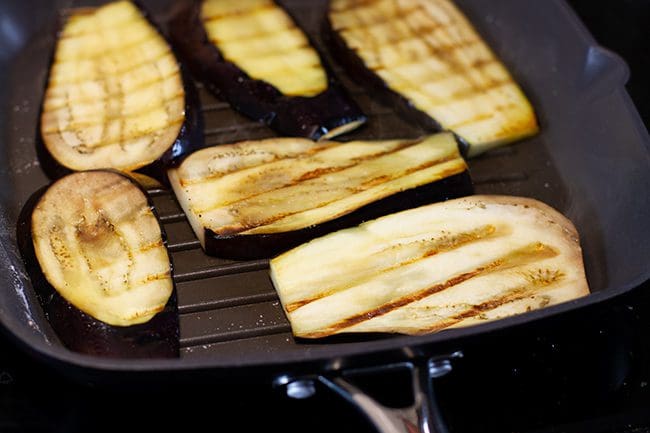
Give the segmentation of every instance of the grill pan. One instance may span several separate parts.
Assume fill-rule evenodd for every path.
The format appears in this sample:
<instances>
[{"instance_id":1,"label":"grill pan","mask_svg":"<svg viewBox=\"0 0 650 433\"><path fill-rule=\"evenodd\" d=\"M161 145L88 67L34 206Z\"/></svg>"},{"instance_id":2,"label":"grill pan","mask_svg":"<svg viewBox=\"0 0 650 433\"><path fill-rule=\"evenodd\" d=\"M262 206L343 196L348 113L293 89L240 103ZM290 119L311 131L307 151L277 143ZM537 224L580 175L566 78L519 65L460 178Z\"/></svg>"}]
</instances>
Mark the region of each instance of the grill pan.
<instances>
[{"instance_id":1,"label":"grill pan","mask_svg":"<svg viewBox=\"0 0 650 433\"><path fill-rule=\"evenodd\" d=\"M93 5L100 2L9 0L0 4L0 118L1 148L5 162L0 169L0 324L24 349L72 374L95 378L130 372L185 374L210 371L213 377L222 378L263 371L268 377L285 372L321 372L374 362L386 363L408 359L413 349L434 353L457 339L544 318L606 300L635 288L650 278L650 139L624 88L628 72L623 60L597 45L564 1L524 2L516 0L456 0L459 5L523 87L537 111L542 134L469 161L476 192L530 196L550 204L572 220L581 234L586 270L592 294L586 298L494 322L420 337L342 338L338 340L295 342L267 273L268 260L238 262L206 257L170 191L163 189L149 190L167 232L174 265L181 326L181 358L128 360L92 357L68 351L57 339L42 312L16 248L16 220L25 201L36 190L49 182L38 162L35 146L39 109L54 45L58 11L72 7ZM328 58L339 78L369 117L368 125L344 139L415 137L426 132L410 120L399 117L391 108L352 81L341 68ZM267 127L242 117L199 85L207 145L275 136ZM327 1L284 0L285 4L327 55L320 31ZM164 28L173 2L142 1Z\"/></svg>"}]
</instances>

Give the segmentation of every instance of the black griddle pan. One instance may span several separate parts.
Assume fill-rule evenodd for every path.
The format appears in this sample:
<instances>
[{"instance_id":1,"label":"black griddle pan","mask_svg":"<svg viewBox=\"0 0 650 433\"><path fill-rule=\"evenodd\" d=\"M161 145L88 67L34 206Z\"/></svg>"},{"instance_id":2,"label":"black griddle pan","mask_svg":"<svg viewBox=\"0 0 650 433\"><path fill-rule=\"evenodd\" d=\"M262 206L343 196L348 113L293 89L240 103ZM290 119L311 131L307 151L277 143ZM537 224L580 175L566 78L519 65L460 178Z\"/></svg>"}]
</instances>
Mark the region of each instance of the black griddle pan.
<instances>
[{"instance_id":1,"label":"black griddle pan","mask_svg":"<svg viewBox=\"0 0 650 433\"><path fill-rule=\"evenodd\" d=\"M267 261L234 262L205 256L170 191L158 188L150 191L167 233L175 267L181 330L181 356L177 359L113 359L83 355L66 349L51 330L33 291L16 246L16 220L29 195L50 181L40 167L35 148L39 110L54 45L59 10L98 3L94 2L27 0L4 0L0 5L0 122L2 161L0 171L0 322L5 331L29 352L75 376L99 378L109 375L156 374L190 375L223 380L252 372L264 372L270 376L285 372L320 373L369 362L395 363L423 350L433 353L457 339L544 318L606 300L635 288L650 278L650 139L624 87L629 72L621 58L598 46L566 4L560 0L533 1L507 0L458 0L459 5L527 92L538 114L542 132L537 136L469 161L476 192L529 196L551 204L574 222L581 236L587 273L592 294L572 302L469 328L455 329L421 337L393 336L317 341L295 341L268 276ZM426 132L409 119L399 117L391 108L353 82L333 61L337 75L369 117L368 125L346 138L387 138L419 136ZM207 144L215 144L274 136L264 125L241 117L199 85ZM283 1L326 53L320 31L327 1ZM142 1L164 28L173 2Z\"/></svg>"}]
</instances>

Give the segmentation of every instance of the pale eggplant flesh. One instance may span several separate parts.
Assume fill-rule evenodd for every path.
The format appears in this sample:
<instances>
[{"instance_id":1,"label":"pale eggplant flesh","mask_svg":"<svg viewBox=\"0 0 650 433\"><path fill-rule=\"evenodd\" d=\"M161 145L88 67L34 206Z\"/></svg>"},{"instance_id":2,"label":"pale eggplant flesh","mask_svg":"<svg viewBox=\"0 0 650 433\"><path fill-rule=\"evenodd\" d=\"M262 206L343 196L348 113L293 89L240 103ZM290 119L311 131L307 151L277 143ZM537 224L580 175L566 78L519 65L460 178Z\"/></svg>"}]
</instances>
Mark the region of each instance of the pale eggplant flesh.
<instances>
[{"instance_id":1,"label":"pale eggplant flesh","mask_svg":"<svg viewBox=\"0 0 650 433\"><path fill-rule=\"evenodd\" d=\"M419 335L456 327L478 324L568 301L589 294L577 230L570 221L554 209L536 200L520 197L476 195L421 207L390 215L313 240L271 260L271 277L295 336L305 338L320 338L342 333L397 333Z\"/></svg>"},{"instance_id":2,"label":"pale eggplant flesh","mask_svg":"<svg viewBox=\"0 0 650 433\"><path fill-rule=\"evenodd\" d=\"M471 194L472 186L465 161L460 155L454 136L448 132L413 140L353 141L348 142L314 141L298 138L282 138L243 142L204 149L189 156L179 167L168 171L170 183L193 229L207 254L234 259L268 258L325 233L358 224L362 221L415 206Z\"/></svg>"},{"instance_id":3,"label":"pale eggplant flesh","mask_svg":"<svg viewBox=\"0 0 650 433\"><path fill-rule=\"evenodd\" d=\"M376 90L408 117L417 120L426 127L454 131L468 146L468 156L474 156L493 148L536 134L538 126L534 110L523 92L506 68L484 41L461 11L449 0L331 0L325 31L335 58L347 68L352 77Z\"/></svg>"},{"instance_id":4,"label":"pale eggplant flesh","mask_svg":"<svg viewBox=\"0 0 650 433\"><path fill-rule=\"evenodd\" d=\"M17 229L17 239L30 279L50 324L61 341L72 350L89 354L116 357L177 357L179 352L179 326L171 260L166 248L165 234L146 194L135 180L116 171L99 170L70 174L34 194L22 210Z\"/></svg>"},{"instance_id":5,"label":"pale eggplant flesh","mask_svg":"<svg viewBox=\"0 0 650 433\"><path fill-rule=\"evenodd\" d=\"M272 0L249 0L233 2L216 0L194 1L185 0L179 7L170 23L171 40L195 76L206 84L207 88L226 101L236 110L253 119L264 123L282 135L304 137L312 139L328 139L355 129L366 123L366 117L337 80L317 50L293 18L278 4Z\"/></svg>"},{"instance_id":6,"label":"pale eggplant flesh","mask_svg":"<svg viewBox=\"0 0 650 433\"><path fill-rule=\"evenodd\" d=\"M161 168L175 163L188 153L203 146L202 121L198 99L194 85L177 61L170 46L145 11L130 1L116 1L97 8L74 9L65 17L57 39L41 110L38 149L42 165L50 177L57 178L72 171L103 169L115 169L123 171L144 170L162 180L165 172Z\"/></svg>"}]
</instances>

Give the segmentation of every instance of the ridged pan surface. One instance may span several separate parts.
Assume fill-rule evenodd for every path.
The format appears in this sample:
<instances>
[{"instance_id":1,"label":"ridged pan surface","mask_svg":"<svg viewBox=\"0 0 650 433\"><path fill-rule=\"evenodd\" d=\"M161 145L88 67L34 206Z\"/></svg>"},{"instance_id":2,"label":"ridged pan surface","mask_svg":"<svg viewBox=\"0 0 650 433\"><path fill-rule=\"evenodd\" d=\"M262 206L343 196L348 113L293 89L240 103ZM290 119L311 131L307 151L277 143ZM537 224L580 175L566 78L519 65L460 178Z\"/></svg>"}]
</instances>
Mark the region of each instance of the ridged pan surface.
<instances>
[{"instance_id":1,"label":"ridged pan surface","mask_svg":"<svg viewBox=\"0 0 650 433\"><path fill-rule=\"evenodd\" d=\"M181 329L181 355L180 359L125 361L82 356L64 348L53 333L38 304L16 248L15 229L20 208L34 191L49 182L39 165L35 150L35 135L48 66L54 44L58 10L79 6L71 1L4 1L0 9L12 25L0 28L3 47L0 51L0 126L5 164L0 168L0 247L0 323L23 345L46 358L81 367L104 370L154 370L264 366L300 362L308 363L420 346L521 323L601 301L634 288L649 278L650 236L650 156L648 135L624 88L628 69L618 57L597 46L566 4L558 0L541 2L461 0L457 2L528 94L540 120L541 133L533 138L489 152L469 162L477 192L528 196L544 201L572 219L581 235L588 279L593 293L585 299L472 328L457 329L420 337L393 336L305 342L294 340L270 280L267 260L237 262L205 256L178 204L167 189L150 190L167 232L175 270ZM346 138L383 138L416 137L427 132L404 118L353 82L339 65L333 62L336 73L369 117L368 125ZM200 91L207 145L275 136L273 131L236 113L202 87ZM327 54L321 31L327 2L290 0L283 2ZM143 2L161 24L167 21L174 2Z\"/></svg>"}]
</instances>

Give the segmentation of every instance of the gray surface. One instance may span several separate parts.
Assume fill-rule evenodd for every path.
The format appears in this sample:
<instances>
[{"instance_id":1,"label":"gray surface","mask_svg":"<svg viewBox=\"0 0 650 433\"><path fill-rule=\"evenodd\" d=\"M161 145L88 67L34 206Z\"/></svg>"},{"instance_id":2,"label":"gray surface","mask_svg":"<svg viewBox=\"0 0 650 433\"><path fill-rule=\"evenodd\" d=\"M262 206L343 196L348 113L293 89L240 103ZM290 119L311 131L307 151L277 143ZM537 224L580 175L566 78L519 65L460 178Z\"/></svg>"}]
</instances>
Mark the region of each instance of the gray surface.
<instances>
[{"instance_id":1,"label":"gray surface","mask_svg":"<svg viewBox=\"0 0 650 433\"><path fill-rule=\"evenodd\" d=\"M295 343L265 271L266 261L240 263L206 257L170 194L157 190L155 200L166 226L174 258L181 316L182 358L175 360L122 361L87 357L70 352L60 346L41 312L15 248L15 223L21 207L31 193L48 182L35 157L34 143L39 107L53 45L56 11L69 6L73 2L5 1L0 6L0 32L3 48L0 52L0 123L2 138L0 145L7 162L0 170L0 261L4 270L0 274L0 322L17 340L39 355L68 364L102 370L155 370L280 365L298 361L319 366L331 358L350 359L357 355L392 351L408 346L423 346L435 350L437 343L461 336L521 323L607 299L634 287L649 278L650 222L650 140L624 89L628 69L616 56L598 47L563 2L552 0L541 2L514 0L461 0L458 2L525 89L537 111L543 131L539 136L488 154L469 163L479 192L530 196L548 202L573 220L581 234L589 282L594 294L577 301L493 323L421 337L400 337L333 343ZM274 135L269 130L242 117L201 89L206 128L206 142L213 144ZM423 132L362 91L337 68L338 74L370 118L369 125L352 137L417 136ZM324 1L285 1L318 39ZM160 2L143 2L156 5L156 11L166 11Z\"/></svg>"}]
</instances>

